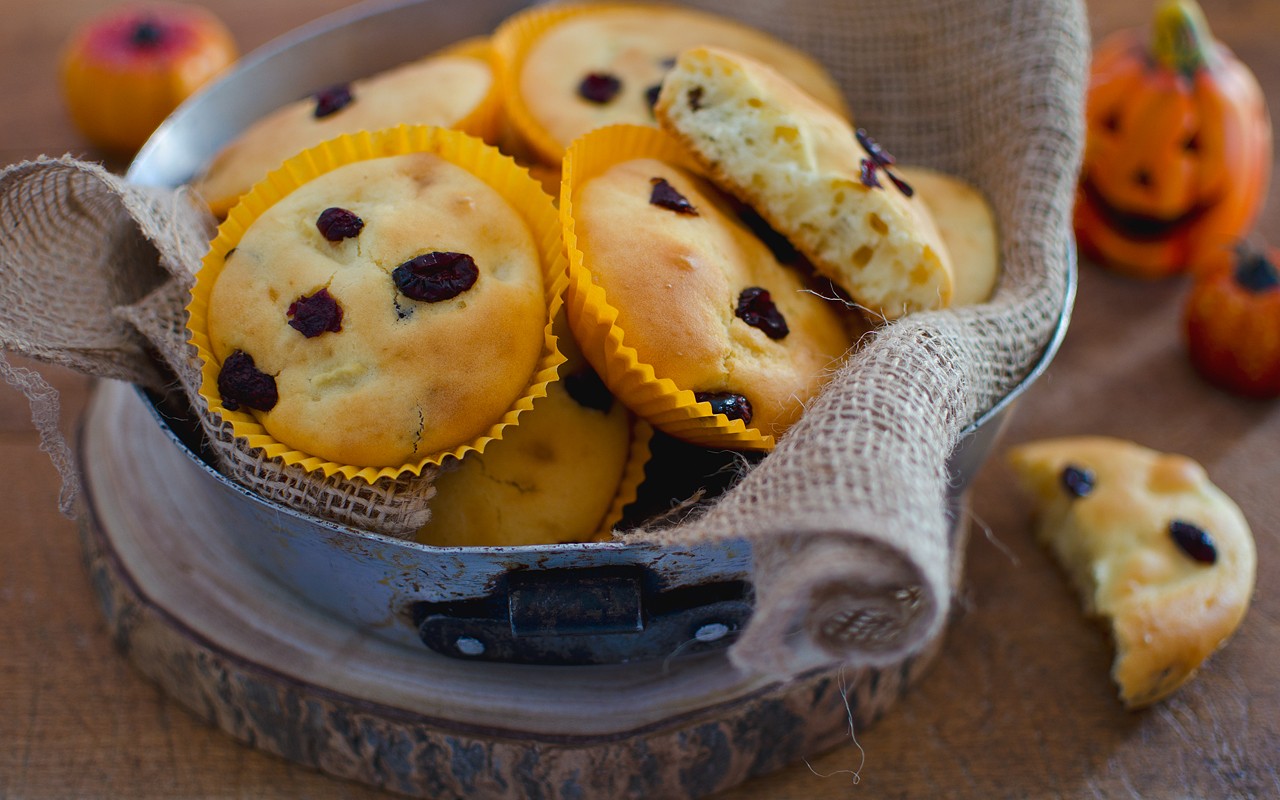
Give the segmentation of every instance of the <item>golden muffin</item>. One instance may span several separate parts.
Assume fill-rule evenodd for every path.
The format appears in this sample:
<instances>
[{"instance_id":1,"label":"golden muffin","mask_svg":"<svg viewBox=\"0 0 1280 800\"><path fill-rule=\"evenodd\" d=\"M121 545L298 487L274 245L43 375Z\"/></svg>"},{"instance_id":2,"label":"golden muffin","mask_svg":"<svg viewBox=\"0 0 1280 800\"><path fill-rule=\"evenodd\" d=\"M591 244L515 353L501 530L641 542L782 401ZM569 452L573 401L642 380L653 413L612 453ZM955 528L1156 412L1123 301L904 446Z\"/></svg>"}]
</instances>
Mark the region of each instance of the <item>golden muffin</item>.
<instances>
[{"instance_id":1,"label":"golden muffin","mask_svg":"<svg viewBox=\"0 0 1280 800\"><path fill-rule=\"evenodd\" d=\"M625 159L572 187L572 221L582 264L616 313L614 329L659 380L669 380L730 420L739 419L764 436L777 437L799 418L805 402L816 394L850 344L837 305L809 292L801 275L779 263L766 245L738 218L727 199L708 182L684 167L653 158ZM615 386L611 364L595 363L596 368L624 402L643 415L625 388ZM649 418L655 426L666 429L665 419ZM589 357L600 350L582 344ZM620 129L594 133L605 137Z\"/></svg>"},{"instance_id":2,"label":"golden muffin","mask_svg":"<svg viewBox=\"0 0 1280 800\"><path fill-rule=\"evenodd\" d=\"M290 156L339 135L392 127L402 123L455 127L489 140L496 134L498 94L486 43L474 42L344 85L324 88L309 97L285 106L254 123L217 154L194 185L216 215L223 216L238 198Z\"/></svg>"},{"instance_id":3,"label":"golden muffin","mask_svg":"<svg viewBox=\"0 0 1280 800\"><path fill-rule=\"evenodd\" d=\"M1009 459L1024 487L1037 502L1037 534L1072 578L1088 612L1108 620L1117 650L1111 673L1126 707L1141 707L1167 696L1193 677L1206 658L1225 643L1243 619L1252 595L1256 572L1256 547L1249 527L1237 504L1211 482L1202 466L1185 456L1160 453L1126 440L1102 437L1070 437L1025 443L1010 451Z\"/></svg>"},{"instance_id":4,"label":"golden muffin","mask_svg":"<svg viewBox=\"0 0 1280 800\"><path fill-rule=\"evenodd\" d=\"M998 280L1000 269L999 239L994 213L984 196L975 187L956 177L924 167L904 165L897 170L928 208L950 256L954 282L951 305L956 307L981 303L989 299Z\"/></svg>"},{"instance_id":5,"label":"golden muffin","mask_svg":"<svg viewBox=\"0 0 1280 800\"><path fill-rule=\"evenodd\" d=\"M719 45L749 54L779 70L838 113L848 114L843 94L822 66L803 52L763 32L726 18L686 8L657 5L586 4L536 7L511 18L495 32L494 43L504 74L504 98L515 126L544 162L558 164L564 150L575 138L591 130L613 124L655 124L652 108L664 75L682 50L700 44Z\"/></svg>"},{"instance_id":6,"label":"golden muffin","mask_svg":"<svg viewBox=\"0 0 1280 800\"><path fill-rule=\"evenodd\" d=\"M298 451L344 465L393 466L459 446L486 432L524 394L538 365L549 315L539 250L523 215L478 176L432 152L357 160L307 181L260 214L229 253L209 293L206 322L210 349L219 366L217 389L225 408L249 407L269 434Z\"/></svg>"},{"instance_id":7,"label":"golden muffin","mask_svg":"<svg viewBox=\"0 0 1280 800\"><path fill-rule=\"evenodd\" d=\"M484 453L470 453L453 469L442 472L435 481L437 492L431 504L432 519L414 537L421 543L438 546L507 546L589 541L604 531L621 489L634 447L643 447L643 442L633 443L631 418L624 405L615 401L589 366L585 365L548 386L548 395L533 402L534 406L501 441L492 443Z\"/></svg>"},{"instance_id":8,"label":"golden muffin","mask_svg":"<svg viewBox=\"0 0 1280 800\"><path fill-rule=\"evenodd\" d=\"M815 267L873 313L892 319L912 311L942 308L951 302L954 286L950 255L926 206L894 171L894 159L865 133L809 95L780 72L742 53L702 46L683 52L664 82L655 110L662 127L685 144L716 183L755 209L812 262Z\"/></svg>"}]
</instances>

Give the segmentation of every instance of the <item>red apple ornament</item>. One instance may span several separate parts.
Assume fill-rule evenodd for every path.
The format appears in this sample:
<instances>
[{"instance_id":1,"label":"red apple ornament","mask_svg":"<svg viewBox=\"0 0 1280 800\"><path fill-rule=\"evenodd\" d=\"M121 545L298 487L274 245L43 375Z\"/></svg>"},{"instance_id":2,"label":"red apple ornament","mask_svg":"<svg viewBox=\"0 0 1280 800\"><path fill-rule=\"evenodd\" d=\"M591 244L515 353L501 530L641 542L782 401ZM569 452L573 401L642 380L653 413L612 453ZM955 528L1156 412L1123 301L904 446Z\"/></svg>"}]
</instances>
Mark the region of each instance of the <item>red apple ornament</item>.
<instances>
[{"instance_id":1,"label":"red apple ornament","mask_svg":"<svg viewBox=\"0 0 1280 800\"><path fill-rule=\"evenodd\" d=\"M1280 248L1257 249L1242 245L1235 249L1218 253L1200 270L1189 294L1184 313L1184 323L1189 354L1196 369L1209 381L1234 393L1257 398L1280 398Z\"/></svg>"},{"instance_id":2,"label":"red apple ornament","mask_svg":"<svg viewBox=\"0 0 1280 800\"><path fill-rule=\"evenodd\" d=\"M76 128L99 148L116 153L129 153L140 147L164 118L195 90L235 61L239 53L227 28L207 10L192 5L150 4L122 7L88 22L73 35L61 57L61 84L66 104Z\"/></svg>"}]
</instances>

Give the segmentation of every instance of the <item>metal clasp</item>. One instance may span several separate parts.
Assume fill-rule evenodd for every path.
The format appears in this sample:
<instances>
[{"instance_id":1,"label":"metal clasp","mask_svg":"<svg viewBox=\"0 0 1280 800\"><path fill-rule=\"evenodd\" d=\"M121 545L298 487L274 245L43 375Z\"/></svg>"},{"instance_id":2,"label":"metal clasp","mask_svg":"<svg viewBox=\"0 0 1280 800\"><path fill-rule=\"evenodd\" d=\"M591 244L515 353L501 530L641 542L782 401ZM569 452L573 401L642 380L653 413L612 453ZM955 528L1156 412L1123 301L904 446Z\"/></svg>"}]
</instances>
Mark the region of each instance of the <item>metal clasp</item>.
<instances>
[{"instance_id":1,"label":"metal clasp","mask_svg":"<svg viewBox=\"0 0 1280 800\"><path fill-rule=\"evenodd\" d=\"M505 575L496 591L486 597L451 603L419 603L411 610L422 642L432 650L456 658L514 663L574 665L627 663L703 653L728 646L745 624L751 612L745 583L735 581L656 591L657 580L643 567L603 567L513 571Z\"/></svg>"}]
</instances>

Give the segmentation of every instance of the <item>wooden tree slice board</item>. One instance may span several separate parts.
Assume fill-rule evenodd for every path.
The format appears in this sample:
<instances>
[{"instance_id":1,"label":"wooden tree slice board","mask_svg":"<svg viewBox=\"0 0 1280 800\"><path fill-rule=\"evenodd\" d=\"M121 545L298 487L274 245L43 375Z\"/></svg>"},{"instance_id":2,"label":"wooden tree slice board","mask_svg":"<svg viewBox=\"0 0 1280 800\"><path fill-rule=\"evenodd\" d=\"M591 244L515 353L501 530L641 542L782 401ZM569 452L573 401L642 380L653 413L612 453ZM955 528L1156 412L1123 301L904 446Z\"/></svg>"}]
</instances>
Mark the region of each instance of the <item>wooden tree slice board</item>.
<instances>
[{"instance_id":1,"label":"wooden tree slice board","mask_svg":"<svg viewBox=\"0 0 1280 800\"><path fill-rule=\"evenodd\" d=\"M839 745L880 717L929 664L941 644L891 667L816 671L784 684L738 674L723 654L609 667L543 667L467 662L404 646L335 620L276 583L231 545L217 514L194 516L162 453L140 427L156 423L129 411L130 387L106 382L99 387L82 423L80 453L86 499L80 525L91 577L118 646L141 671L187 708L243 742L328 773L415 796L544 798L701 797Z\"/></svg>"}]
</instances>

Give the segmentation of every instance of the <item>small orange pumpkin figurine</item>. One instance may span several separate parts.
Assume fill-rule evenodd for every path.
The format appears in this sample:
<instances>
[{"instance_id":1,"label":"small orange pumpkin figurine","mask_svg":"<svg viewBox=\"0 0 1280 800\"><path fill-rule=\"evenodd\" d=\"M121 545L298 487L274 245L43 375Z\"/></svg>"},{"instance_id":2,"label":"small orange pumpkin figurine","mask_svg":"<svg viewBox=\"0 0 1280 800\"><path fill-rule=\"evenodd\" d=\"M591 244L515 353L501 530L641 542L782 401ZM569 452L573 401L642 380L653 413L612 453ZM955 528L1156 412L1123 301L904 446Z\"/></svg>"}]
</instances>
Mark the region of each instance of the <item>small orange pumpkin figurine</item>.
<instances>
[{"instance_id":1,"label":"small orange pumpkin figurine","mask_svg":"<svg viewBox=\"0 0 1280 800\"><path fill-rule=\"evenodd\" d=\"M1235 393L1255 397L1280 397L1280 269L1280 250L1256 251L1243 247L1216 254L1200 269L1189 296L1184 315L1188 349L1193 364L1208 380Z\"/></svg>"},{"instance_id":2,"label":"small orange pumpkin figurine","mask_svg":"<svg viewBox=\"0 0 1280 800\"><path fill-rule=\"evenodd\" d=\"M238 51L230 33L212 13L196 6L154 4L121 8L89 22L75 33L62 54L61 81L64 99L75 125L91 142L107 151L126 154L140 147L164 118L186 97L237 59Z\"/></svg>"},{"instance_id":3,"label":"small orange pumpkin figurine","mask_svg":"<svg viewBox=\"0 0 1280 800\"><path fill-rule=\"evenodd\" d=\"M1171 0L1158 7L1149 46L1137 30L1125 30L1108 37L1095 49L1086 111L1087 144L1075 212L1076 237L1084 253L1123 272L1143 277L1160 277L1184 271L1211 254L1230 248L1252 226L1267 191L1272 156L1271 127L1263 94L1250 70L1212 37L1199 7L1191 0Z\"/></svg>"}]
</instances>

